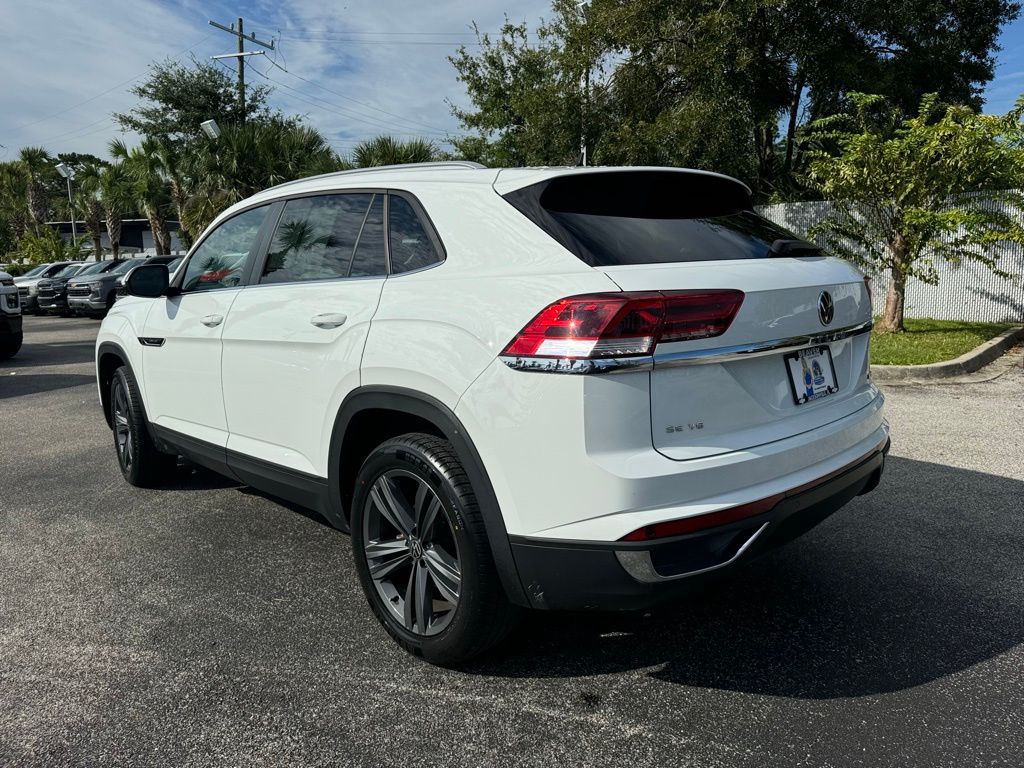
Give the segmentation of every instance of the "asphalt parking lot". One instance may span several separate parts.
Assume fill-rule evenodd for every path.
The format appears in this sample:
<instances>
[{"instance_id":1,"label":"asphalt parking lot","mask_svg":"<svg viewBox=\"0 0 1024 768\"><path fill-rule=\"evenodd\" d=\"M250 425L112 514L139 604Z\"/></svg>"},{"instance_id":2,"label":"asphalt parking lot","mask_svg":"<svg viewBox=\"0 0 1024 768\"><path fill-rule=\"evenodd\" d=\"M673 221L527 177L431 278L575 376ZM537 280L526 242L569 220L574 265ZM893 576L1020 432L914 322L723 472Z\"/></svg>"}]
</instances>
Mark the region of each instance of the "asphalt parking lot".
<instances>
[{"instance_id":1,"label":"asphalt parking lot","mask_svg":"<svg viewBox=\"0 0 1024 768\"><path fill-rule=\"evenodd\" d=\"M171 488L145 492L123 483L97 402L91 352L98 322L82 319L26 318L26 344L16 359L0 364L0 765L238 765L481 766L485 765L774 766L1024 765L1024 371L1017 365L992 382L887 389L894 444L882 485L803 538L703 592L643 615L534 615L499 654L459 673L432 667L408 656L390 641L366 608L350 559L349 540L315 516L205 472L183 470Z\"/></svg>"}]
</instances>

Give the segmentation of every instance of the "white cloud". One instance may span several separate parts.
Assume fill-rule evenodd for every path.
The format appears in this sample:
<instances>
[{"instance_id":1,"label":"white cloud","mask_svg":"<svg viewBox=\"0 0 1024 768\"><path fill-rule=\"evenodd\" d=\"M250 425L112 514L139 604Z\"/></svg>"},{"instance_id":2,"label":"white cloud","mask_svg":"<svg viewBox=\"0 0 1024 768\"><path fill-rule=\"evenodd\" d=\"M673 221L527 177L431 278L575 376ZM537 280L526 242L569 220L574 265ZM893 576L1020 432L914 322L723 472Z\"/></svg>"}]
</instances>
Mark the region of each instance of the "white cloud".
<instances>
[{"instance_id":1,"label":"white cloud","mask_svg":"<svg viewBox=\"0 0 1024 768\"><path fill-rule=\"evenodd\" d=\"M528 0L508 9L505 1L482 0L472 3L384 0L374 3L336 3L313 0L294 0L286 5L272 0L250 0L241 7L184 0L174 4L152 0L48 0L28 3L0 0L7 39L0 49L0 71L5 72L0 101L0 159L11 159L23 145L42 144L52 152L75 151L106 155L106 143L117 134L109 115L130 108L137 100L128 91L131 79L144 74L151 61L183 53L189 48L201 59L234 49L234 38L207 25L208 18L230 23L239 13L246 18L246 30L265 40L281 32L279 51L268 56L289 70L286 74L262 57L251 57L246 80L275 87L271 102L287 112L304 114L344 152L356 141L382 133L421 135L440 141L444 132L457 129L445 100L464 101L464 91L447 59L459 42L475 42L467 33L475 20L483 30L497 30L507 9L512 20L529 20L531 27L550 9L547 0ZM257 76L253 70L264 71L275 83ZM331 93L298 77L328 88Z\"/></svg>"}]
</instances>

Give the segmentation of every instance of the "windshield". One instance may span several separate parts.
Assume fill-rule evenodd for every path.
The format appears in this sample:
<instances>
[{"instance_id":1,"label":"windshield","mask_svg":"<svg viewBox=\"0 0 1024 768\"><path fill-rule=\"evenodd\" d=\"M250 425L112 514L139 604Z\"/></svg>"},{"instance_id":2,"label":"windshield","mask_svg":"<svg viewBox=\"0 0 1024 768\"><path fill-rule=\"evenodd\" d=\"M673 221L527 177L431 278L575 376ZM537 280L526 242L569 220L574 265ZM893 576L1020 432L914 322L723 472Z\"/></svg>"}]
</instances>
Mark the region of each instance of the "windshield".
<instances>
[{"instance_id":1,"label":"windshield","mask_svg":"<svg viewBox=\"0 0 1024 768\"><path fill-rule=\"evenodd\" d=\"M42 273L46 269L48 265L42 265L34 268L23 275L25 277L31 277L36 276Z\"/></svg>"},{"instance_id":2,"label":"windshield","mask_svg":"<svg viewBox=\"0 0 1024 768\"><path fill-rule=\"evenodd\" d=\"M105 262L97 262L86 267L80 272L77 274L80 276L103 273L117 264L117 262L107 261Z\"/></svg>"},{"instance_id":3,"label":"windshield","mask_svg":"<svg viewBox=\"0 0 1024 768\"><path fill-rule=\"evenodd\" d=\"M111 274L123 274L135 267L145 263L146 259L130 259L122 262L109 272Z\"/></svg>"},{"instance_id":4,"label":"windshield","mask_svg":"<svg viewBox=\"0 0 1024 768\"><path fill-rule=\"evenodd\" d=\"M81 264L71 264L66 267L56 274L54 277L69 277L74 275L78 273L82 266Z\"/></svg>"},{"instance_id":5,"label":"windshield","mask_svg":"<svg viewBox=\"0 0 1024 768\"><path fill-rule=\"evenodd\" d=\"M168 272L171 275L173 275L175 271L182 262L184 260L183 257L178 257L173 260L167 264Z\"/></svg>"},{"instance_id":6,"label":"windshield","mask_svg":"<svg viewBox=\"0 0 1024 768\"><path fill-rule=\"evenodd\" d=\"M43 277L51 277L62 271L68 264L56 264L54 265L48 265L45 270L42 274Z\"/></svg>"}]
</instances>

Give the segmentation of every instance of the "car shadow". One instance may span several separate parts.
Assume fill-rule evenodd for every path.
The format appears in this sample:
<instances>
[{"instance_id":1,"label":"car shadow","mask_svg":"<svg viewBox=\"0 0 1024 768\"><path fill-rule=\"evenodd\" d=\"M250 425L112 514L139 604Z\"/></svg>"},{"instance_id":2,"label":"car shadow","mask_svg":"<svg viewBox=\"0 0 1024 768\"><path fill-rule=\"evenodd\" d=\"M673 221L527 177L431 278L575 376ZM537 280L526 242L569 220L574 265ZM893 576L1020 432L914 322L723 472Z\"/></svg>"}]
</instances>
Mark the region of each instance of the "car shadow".
<instances>
[{"instance_id":1,"label":"car shadow","mask_svg":"<svg viewBox=\"0 0 1024 768\"><path fill-rule=\"evenodd\" d=\"M24 344L16 355L0 364L0 372L9 369L66 365L71 364L90 363L94 360L95 346L93 342L61 342L39 343L33 342L30 337L26 337Z\"/></svg>"},{"instance_id":2,"label":"car shadow","mask_svg":"<svg viewBox=\"0 0 1024 768\"><path fill-rule=\"evenodd\" d=\"M88 384L95 386L95 377L91 375L77 374L25 374L8 372L5 366L0 365L0 400L41 393Z\"/></svg>"},{"instance_id":3,"label":"car shadow","mask_svg":"<svg viewBox=\"0 0 1024 768\"><path fill-rule=\"evenodd\" d=\"M533 613L502 651L463 670L470 673L507 677L575 677L651 668L647 675L682 685L785 697L820 699L860 696L902 690L934 681L997 656L1024 641L1024 591L1021 586L1021 553L1024 549L1024 481L890 456L882 484L874 493L857 499L805 537L774 552L706 588L642 614L567 614Z\"/></svg>"},{"instance_id":4,"label":"car shadow","mask_svg":"<svg viewBox=\"0 0 1024 768\"><path fill-rule=\"evenodd\" d=\"M241 494L265 499L324 526L334 528L327 519L317 512L264 492L184 459L179 458L179 464L175 473L169 477L168 481L159 486L160 490L194 491L196 490L235 489Z\"/></svg>"}]
</instances>

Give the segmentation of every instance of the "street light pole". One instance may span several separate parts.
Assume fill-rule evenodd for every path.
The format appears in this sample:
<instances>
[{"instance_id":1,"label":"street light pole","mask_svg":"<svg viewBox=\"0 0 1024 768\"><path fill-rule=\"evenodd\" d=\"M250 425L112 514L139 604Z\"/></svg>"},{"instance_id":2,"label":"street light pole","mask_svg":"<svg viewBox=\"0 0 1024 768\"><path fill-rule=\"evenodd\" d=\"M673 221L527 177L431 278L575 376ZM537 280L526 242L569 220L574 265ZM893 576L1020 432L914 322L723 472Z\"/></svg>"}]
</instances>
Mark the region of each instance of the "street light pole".
<instances>
[{"instance_id":1,"label":"street light pole","mask_svg":"<svg viewBox=\"0 0 1024 768\"><path fill-rule=\"evenodd\" d=\"M77 242L77 236L76 219L73 201L71 181L74 177L74 170L65 163L58 163L55 169L66 179L71 217L72 234L73 242Z\"/></svg>"}]
</instances>

